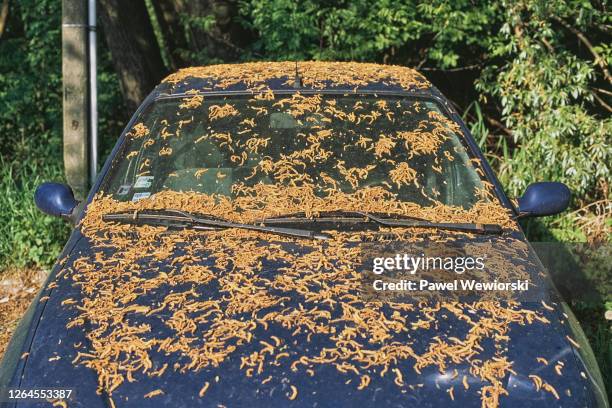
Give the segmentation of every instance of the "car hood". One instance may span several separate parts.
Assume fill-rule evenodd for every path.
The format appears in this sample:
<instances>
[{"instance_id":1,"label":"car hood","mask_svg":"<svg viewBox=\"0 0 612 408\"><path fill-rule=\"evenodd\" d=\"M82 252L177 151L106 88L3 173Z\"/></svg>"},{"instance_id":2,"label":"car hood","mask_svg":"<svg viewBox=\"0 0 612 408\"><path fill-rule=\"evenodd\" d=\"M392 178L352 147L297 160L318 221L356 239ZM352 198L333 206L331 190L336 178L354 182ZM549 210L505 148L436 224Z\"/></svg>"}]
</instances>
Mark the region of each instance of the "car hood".
<instances>
[{"instance_id":1,"label":"car hood","mask_svg":"<svg viewBox=\"0 0 612 408\"><path fill-rule=\"evenodd\" d=\"M144 246L139 235L124 234L118 239L106 237L95 240L82 237L48 286L50 291L29 352L20 387L75 388L77 397L69 406L247 406L409 406L430 407L457 404L543 406L577 406L589 404L588 383L561 314L554 301L509 304L493 302L392 304L377 301L366 307L345 277L355 265L342 262L363 243L344 239L323 243L285 239L256 233L238 234L227 230L227 234L155 233ZM520 236L476 237L454 234L449 241L462 237L495 246L519 242L524 253L533 256ZM543 279L536 261L528 272L534 281ZM516 252L501 251L508 262L520 265ZM449 237L437 236L442 242Z\"/></svg>"}]
</instances>

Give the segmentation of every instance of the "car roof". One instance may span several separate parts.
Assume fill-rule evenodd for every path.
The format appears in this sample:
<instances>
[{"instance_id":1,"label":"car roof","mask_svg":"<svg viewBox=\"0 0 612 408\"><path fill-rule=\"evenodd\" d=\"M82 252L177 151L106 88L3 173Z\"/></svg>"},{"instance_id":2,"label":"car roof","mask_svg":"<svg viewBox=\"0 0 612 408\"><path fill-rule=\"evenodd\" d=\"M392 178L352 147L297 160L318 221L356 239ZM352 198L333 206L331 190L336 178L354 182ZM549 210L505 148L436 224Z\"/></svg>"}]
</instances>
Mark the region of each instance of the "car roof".
<instances>
[{"instance_id":1,"label":"car roof","mask_svg":"<svg viewBox=\"0 0 612 408\"><path fill-rule=\"evenodd\" d=\"M432 90L432 85L423 75L411 68L393 65L351 62L327 62L309 61L303 62L288 61L284 62L258 62L235 64L226 64L184 68L166 77L158 88L159 93L176 94L218 92L251 92L255 93L271 91L296 91L296 68L302 83L297 89L308 90L336 90L406 92L422 93Z\"/></svg>"}]
</instances>

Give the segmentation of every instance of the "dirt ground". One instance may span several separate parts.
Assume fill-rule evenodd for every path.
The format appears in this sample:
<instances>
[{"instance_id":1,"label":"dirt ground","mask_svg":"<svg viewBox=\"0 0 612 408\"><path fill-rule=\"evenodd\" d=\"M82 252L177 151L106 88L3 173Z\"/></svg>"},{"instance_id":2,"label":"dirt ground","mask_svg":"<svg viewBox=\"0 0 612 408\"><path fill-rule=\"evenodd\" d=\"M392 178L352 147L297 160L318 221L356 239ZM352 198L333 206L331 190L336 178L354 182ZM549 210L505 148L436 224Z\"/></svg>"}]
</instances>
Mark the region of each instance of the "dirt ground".
<instances>
[{"instance_id":1,"label":"dirt ground","mask_svg":"<svg viewBox=\"0 0 612 408\"><path fill-rule=\"evenodd\" d=\"M2 279L0 279L0 358L2 357L10 339L22 316L30 304L40 288L46 276L45 272L40 270L28 269L29 270L9 271L2 274Z\"/></svg>"}]
</instances>

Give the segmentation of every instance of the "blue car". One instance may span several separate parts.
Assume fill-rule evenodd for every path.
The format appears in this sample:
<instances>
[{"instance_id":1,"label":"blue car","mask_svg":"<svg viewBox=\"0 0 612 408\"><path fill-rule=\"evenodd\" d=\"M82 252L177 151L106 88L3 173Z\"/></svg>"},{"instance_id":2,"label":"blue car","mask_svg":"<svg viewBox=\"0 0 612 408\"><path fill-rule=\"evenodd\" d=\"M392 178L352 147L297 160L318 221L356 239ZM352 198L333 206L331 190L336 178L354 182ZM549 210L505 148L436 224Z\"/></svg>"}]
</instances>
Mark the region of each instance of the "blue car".
<instances>
[{"instance_id":1,"label":"blue car","mask_svg":"<svg viewBox=\"0 0 612 408\"><path fill-rule=\"evenodd\" d=\"M359 63L271 62L186 68L169 76L146 98L121 135L87 198L78 203L67 185L44 182L35 193L35 202L43 212L66 219L75 226L54 268L14 334L0 366L0 405L10 407L66 406L73 407L342 407L346 406L407 407L608 407L605 388L592 352L577 321L550 282L550 278L518 224L518 218L552 215L566 210L571 194L565 185L553 182L534 183L517 201L509 200L464 123L448 101L420 73L405 67Z\"/></svg>"}]
</instances>

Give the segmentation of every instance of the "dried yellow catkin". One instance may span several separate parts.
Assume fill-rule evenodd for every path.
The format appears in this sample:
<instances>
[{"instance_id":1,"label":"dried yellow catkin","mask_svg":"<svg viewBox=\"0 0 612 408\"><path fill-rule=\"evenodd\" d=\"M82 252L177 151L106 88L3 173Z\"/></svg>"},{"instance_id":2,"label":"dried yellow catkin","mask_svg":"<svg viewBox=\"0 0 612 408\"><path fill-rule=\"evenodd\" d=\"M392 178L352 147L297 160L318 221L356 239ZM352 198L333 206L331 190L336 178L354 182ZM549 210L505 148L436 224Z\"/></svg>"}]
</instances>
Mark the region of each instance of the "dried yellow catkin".
<instances>
[{"instance_id":1,"label":"dried yellow catkin","mask_svg":"<svg viewBox=\"0 0 612 408\"><path fill-rule=\"evenodd\" d=\"M287 396L290 400L294 400L297 398L298 394L298 389L293 385L290 386L291 390L291 394Z\"/></svg>"},{"instance_id":2,"label":"dried yellow catkin","mask_svg":"<svg viewBox=\"0 0 612 408\"><path fill-rule=\"evenodd\" d=\"M204 386L200 389L199 394L198 394L200 398L204 397L210 385L208 381L206 382L205 382Z\"/></svg>"},{"instance_id":3,"label":"dried yellow catkin","mask_svg":"<svg viewBox=\"0 0 612 408\"><path fill-rule=\"evenodd\" d=\"M156 396L162 395L164 394L163 390L159 389L156 389L144 395L144 398L152 398Z\"/></svg>"}]
</instances>

